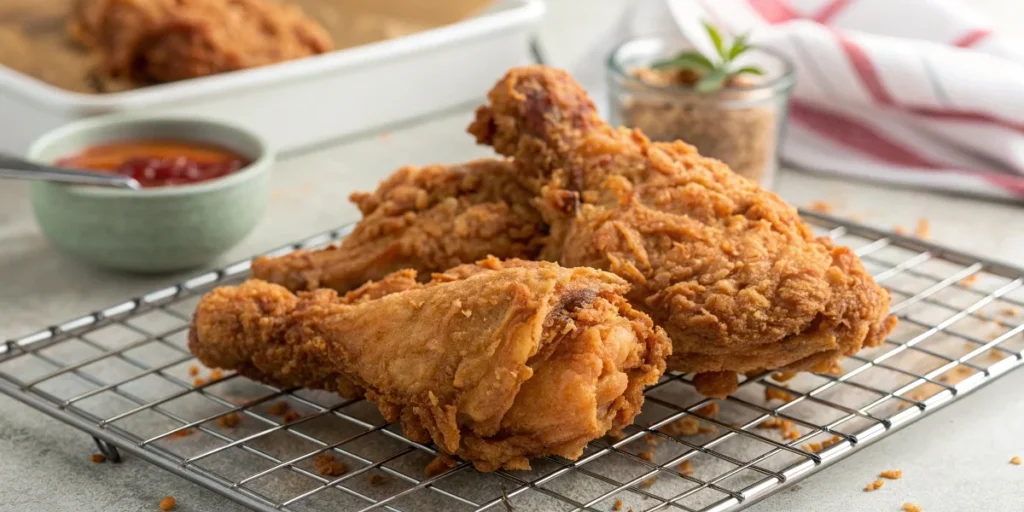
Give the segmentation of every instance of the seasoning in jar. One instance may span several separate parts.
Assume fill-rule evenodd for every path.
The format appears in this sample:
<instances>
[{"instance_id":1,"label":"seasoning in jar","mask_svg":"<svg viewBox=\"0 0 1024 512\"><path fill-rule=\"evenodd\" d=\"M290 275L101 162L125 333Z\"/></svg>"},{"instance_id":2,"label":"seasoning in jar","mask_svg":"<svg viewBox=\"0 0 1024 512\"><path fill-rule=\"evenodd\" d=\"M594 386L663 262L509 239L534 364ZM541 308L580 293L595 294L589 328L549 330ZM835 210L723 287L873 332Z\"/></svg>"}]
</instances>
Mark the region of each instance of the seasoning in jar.
<instances>
[{"instance_id":1,"label":"seasoning in jar","mask_svg":"<svg viewBox=\"0 0 1024 512\"><path fill-rule=\"evenodd\" d=\"M764 72L760 67L737 64L751 48L742 35L727 45L714 26L704 25L718 53L713 60L694 50L682 52L671 58L622 70L629 76L623 80L612 102L612 121L631 127L640 128L651 140L664 142L680 140L695 146L702 155L722 160L736 173L769 187L777 167L778 149L789 88L788 81L783 90L765 87Z\"/></svg>"},{"instance_id":2,"label":"seasoning in jar","mask_svg":"<svg viewBox=\"0 0 1024 512\"><path fill-rule=\"evenodd\" d=\"M170 141L149 141L142 140L110 143L91 147L75 155L57 160L55 166L93 170L121 174L135 179L145 188L185 185L203 182L223 177L239 170L250 163L247 159L227 149L198 143Z\"/></svg>"},{"instance_id":3,"label":"seasoning in jar","mask_svg":"<svg viewBox=\"0 0 1024 512\"><path fill-rule=\"evenodd\" d=\"M639 97L623 106L624 123L629 126L639 128L651 139L657 141L682 140L696 147L701 154L723 161L735 172L754 181L762 182L771 168L771 161L775 158L776 136L776 111L769 106L734 107L723 101L722 94L698 94L667 100L655 100ZM696 81L688 70L662 70L647 68L640 68L633 71L634 76L644 82L663 85L693 86ZM734 89L752 83L743 77L733 77L729 82L728 88Z\"/></svg>"}]
</instances>

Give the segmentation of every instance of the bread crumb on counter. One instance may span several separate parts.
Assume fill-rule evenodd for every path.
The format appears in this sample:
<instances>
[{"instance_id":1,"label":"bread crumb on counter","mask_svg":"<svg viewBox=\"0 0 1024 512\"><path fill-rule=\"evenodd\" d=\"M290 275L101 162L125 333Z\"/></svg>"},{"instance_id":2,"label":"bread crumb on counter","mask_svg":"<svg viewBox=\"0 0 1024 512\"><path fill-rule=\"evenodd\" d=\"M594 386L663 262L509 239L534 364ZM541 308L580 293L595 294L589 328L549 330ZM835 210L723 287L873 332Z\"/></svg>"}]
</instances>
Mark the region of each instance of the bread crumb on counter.
<instances>
[{"instance_id":1,"label":"bread crumb on counter","mask_svg":"<svg viewBox=\"0 0 1024 512\"><path fill-rule=\"evenodd\" d=\"M678 471L682 474L688 476L692 475L694 471L691 461L687 460L688 461L684 461L677 466Z\"/></svg>"},{"instance_id":2,"label":"bread crumb on counter","mask_svg":"<svg viewBox=\"0 0 1024 512\"><path fill-rule=\"evenodd\" d=\"M232 428L237 427L241 420L240 416L236 413L232 412L220 417L216 419L217 424L227 428Z\"/></svg>"},{"instance_id":3,"label":"bread crumb on counter","mask_svg":"<svg viewBox=\"0 0 1024 512\"><path fill-rule=\"evenodd\" d=\"M195 365L191 365L188 369L188 375L194 377L198 376L200 370L199 366Z\"/></svg>"},{"instance_id":4,"label":"bread crumb on counter","mask_svg":"<svg viewBox=\"0 0 1024 512\"><path fill-rule=\"evenodd\" d=\"M811 202L808 208L812 211L823 213L828 213L833 212L834 208L832 204L826 201L821 200L818 200Z\"/></svg>"},{"instance_id":5,"label":"bread crumb on counter","mask_svg":"<svg viewBox=\"0 0 1024 512\"><path fill-rule=\"evenodd\" d=\"M649 449L638 453L637 454L638 457L649 462L653 461L654 457L653 449Z\"/></svg>"},{"instance_id":6,"label":"bread crumb on counter","mask_svg":"<svg viewBox=\"0 0 1024 512\"><path fill-rule=\"evenodd\" d=\"M314 456L314 468L319 475L329 477L337 477L342 475L347 472L347 466L342 462L331 455L326 453L322 453Z\"/></svg>"},{"instance_id":7,"label":"bread crumb on counter","mask_svg":"<svg viewBox=\"0 0 1024 512\"><path fill-rule=\"evenodd\" d=\"M921 239L926 240L931 239L931 230L930 225L928 220L924 218L920 218L917 223L915 231L915 236Z\"/></svg>"},{"instance_id":8,"label":"bread crumb on counter","mask_svg":"<svg viewBox=\"0 0 1024 512\"><path fill-rule=\"evenodd\" d=\"M719 404L716 402L712 402L700 408L696 411L698 415L699 414L708 418L715 418L719 412Z\"/></svg>"},{"instance_id":9,"label":"bread crumb on counter","mask_svg":"<svg viewBox=\"0 0 1024 512\"><path fill-rule=\"evenodd\" d=\"M638 484L639 486L640 487L645 489L649 488L655 484L658 479L658 477L654 476L656 477L651 477L642 481Z\"/></svg>"},{"instance_id":10,"label":"bread crumb on counter","mask_svg":"<svg viewBox=\"0 0 1024 512\"><path fill-rule=\"evenodd\" d=\"M426 477L430 478L445 472L453 468L457 465L457 461L452 457L443 453L439 453L425 468L424 472Z\"/></svg>"},{"instance_id":11,"label":"bread crumb on counter","mask_svg":"<svg viewBox=\"0 0 1024 512\"><path fill-rule=\"evenodd\" d=\"M106 461L105 455L101 453L95 453L90 456L90 458L91 462L96 463L102 463Z\"/></svg>"},{"instance_id":12,"label":"bread crumb on counter","mask_svg":"<svg viewBox=\"0 0 1024 512\"><path fill-rule=\"evenodd\" d=\"M781 389L773 387L766 387L764 395L765 397L765 401L770 401L774 399L777 399L787 403L793 400L795 396Z\"/></svg>"},{"instance_id":13,"label":"bread crumb on counter","mask_svg":"<svg viewBox=\"0 0 1024 512\"><path fill-rule=\"evenodd\" d=\"M1020 465L1022 464L1022 460L1020 456L1015 456L1010 459L1010 463L1016 465Z\"/></svg>"},{"instance_id":14,"label":"bread crumb on counter","mask_svg":"<svg viewBox=\"0 0 1024 512\"><path fill-rule=\"evenodd\" d=\"M801 448L812 453L816 453L820 452L823 448L822 444L817 442L812 442L810 443L806 443L801 446Z\"/></svg>"},{"instance_id":15,"label":"bread crumb on counter","mask_svg":"<svg viewBox=\"0 0 1024 512\"><path fill-rule=\"evenodd\" d=\"M203 385L206 383L205 379L201 378L202 377L198 377L193 380L193 385L194 387L198 387Z\"/></svg>"},{"instance_id":16,"label":"bread crumb on counter","mask_svg":"<svg viewBox=\"0 0 1024 512\"><path fill-rule=\"evenodd\" d=\"M900 225L896 225L892 230L895 234L899 234L901 235L906 234L906 229L902 226Z\"/></svg>"},{"instance_id":17,"label":"bread crumb on counter","mask_svg":"<svg viewBox=\"0 0 1024 512\"><path fill-rule=\"evenodd\" d=\"M182 430L177 431L167 436L167 437L172 439L175 438L181 438L189 436L193 433L193 428L187 428Z\"/></svg>"},{"instance_id":18,"label":"bread crumb on counter","mask_svg":"<svg viewBox=\"0 0 1024 512\"><path fill-rule=\"evenodd\" d=\"M282 420L285 423L291 423L301 418L301 416L298 412L294 411L288 411L283 415Z\"/></svg>"},{"instance_id":19,"label":"bread crumb on counter","mask_svg":"<svg viewBox=\"0 0 1024 512\"><path fill-rule=\"evenodd\" d=\"M612 511L621 511L623 507L623 503L621 499L616 499L613 505Z\"/></svg>"},{"instance_id":20,"label":"bread crumb on counter","mask_svg":"<svg viewBox=\"0 0 1024 512\"><path fill-rule=\"evenodd\" d=\"M864 489L867 492L871 492L879 489L884 486L884 480L878 479L867 485Z\"/></svg>"},{"instance_id":21,"label":"bread crumb on counter","mask_svg":"<svg viewBox=\"0 0 1024 512\"><path fill-rule=\"evenodd\" d=\"M905 512L922 512L921 507L915 504L909 502L903 503L902 510Z\"/></svg>"},{"instance_id":22,"label":"bread crumb on counter","mask_svg":"<svg viewBox=\"0 0 1024 512\"><path fill-rule=\"evenodd\" d=\"M756 428L763 429L767 429L784 428L784 424L787 420L781 418L773 417L769 417L761 423L756 426Z\"/></svg>"},{"instance_id":23,"label":"bread crumb on counter","mask_svg":"<svg viewBox=\"0 0 1024 512\"><path fill-rule=\"evenodd\" d=\"M881 472L880 475L883 478L894 480L898 480L898 479L902 478L902 470L886 470Z\"/></svg>"},{"instance_id":24,"label":"bread crumb on counter","mask_svg":"<svg viewBox=\"0 0 1024 512\"><path fill-rule=\"evenodd\" d=\"M383 476L375 473L376 474L372 474L368 477L368 481L371 485L376 486L384 485L388 480Z\"/></svg>"},{"instance_id":25,"label":"bread crumb on counter","mask_svg":"<svg viewBox=\"0 0 1024 512\"><path fill-rule=\"evenodd\" d=\"M835 444L841 441L841 440L840 436L836 435L832 435L834 436L830 439L826 440L822 442L822 449L826 448Z\"/></svg>"},{"instance_id":26,"label":"bread crumb on counter","mask_svg":"<svg viewBox=\"0 0 1024 512\"><path fill-rule=\"evenodd\" d=\"M699 421L695 418L690 416L686 416L667 425L661 428L661 431L672 436L683 437L696 436L700 431L700 426Z\"/></svg>"},{"instance_id":27,"label":"bread crumb on counter","mask_svg":"<svg viewBox=\"0 0 1024 512\"><path fill-rule=\"evenodd\" d=\"M223 371L219 369L212 369L208 377L209 382L210 381L215 381L219 380L223 378Z\"/></svg>"},{"instance_id":28,"label":"bread crumb on counter","mask_svg":"<svg viewBox=\"0 0 1024 512\"><path fill-rule=\"evenodd\" d=\"M771 417L755 427L761 429L778 429L781 433L782 438L788 440L795 440L801 437L799 430L797 430L793 421L780 418ZM804 445L805 449L810 445Z\"/></svg>"},{"instance_id":29,"label":"bread crumb on counter","mask_svg":"<svg viewBox=\"0 0 1024 512\"><path fill-rule=\"evenodd\" d=\"M176 498L169 496L162 499L159 503L159 510L164 511L169 511L173 510L176 506Z\"/></svg>"},{"instance_id":30,"label":"bread crumb on counter","mask_svg":"<svg viewBox=\"0 0 1024 512\"><path fill-rule=\"evenodd\" d=\"M718 429L713 425L702 425L700 420L694 417L688 416L671 423L660 428L660 432L673 436L680 437L688 437L703 434L714 434L718 433Z\"/></svg>"},{"instance_id":31,"label":"bread crumb on counter","mask_svg":"<svg viewBox=\"0 0 1024 512\"><path fill-rule=\"evenodd\" d=\"M283 416L290 410L290 406L288 402L282 400L275 403L268 408L268 413L272 415L279 416Z\"/></svg>"}]
</instances>

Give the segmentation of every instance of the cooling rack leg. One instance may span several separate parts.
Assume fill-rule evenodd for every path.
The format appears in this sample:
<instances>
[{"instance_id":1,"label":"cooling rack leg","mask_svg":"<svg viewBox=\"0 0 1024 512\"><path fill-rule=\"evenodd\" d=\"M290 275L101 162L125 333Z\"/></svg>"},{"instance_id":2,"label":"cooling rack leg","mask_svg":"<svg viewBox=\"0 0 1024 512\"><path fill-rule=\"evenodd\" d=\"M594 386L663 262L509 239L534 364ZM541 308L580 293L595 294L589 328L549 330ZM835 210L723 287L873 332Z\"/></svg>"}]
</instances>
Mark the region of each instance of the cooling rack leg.
<instances>
[{"instance_id":1,"label":"cooling rack leg","mask_svg":"<svg viewBox=\"0 0 1024 512\"><path fill-rule=\"evenodd\" d=\"M98 438L92 437L99 450L103 454L107 461L114 463L118 463L122 461L120 454L116 447Z\"/></svg>"}]
</instances>

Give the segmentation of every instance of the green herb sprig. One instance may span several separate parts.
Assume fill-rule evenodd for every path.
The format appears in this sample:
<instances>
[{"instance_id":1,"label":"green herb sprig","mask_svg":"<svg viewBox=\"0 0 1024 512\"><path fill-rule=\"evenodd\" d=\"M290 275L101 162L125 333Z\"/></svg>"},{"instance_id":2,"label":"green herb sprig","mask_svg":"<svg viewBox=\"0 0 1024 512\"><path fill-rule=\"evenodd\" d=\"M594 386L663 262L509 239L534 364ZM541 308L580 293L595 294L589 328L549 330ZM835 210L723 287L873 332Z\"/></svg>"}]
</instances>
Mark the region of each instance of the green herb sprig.
<instances>
[{"instance_id":1,"label":"green herb sprig","mask_svg":"<svg viewBox=\"0 0 1024 512\"><path fill-rule=\"evenodd\" d=\"M706 22L703 25L716 50L717 57L715 62L697 50L687 50L670 59L657 62L651 66L655 69L679 69L690 70L701 76L693 87L700 92L712 92L721 88L731 77L742 74L764 75L763 70L755 66L747 66L734 70L734 61L752 47L748 43L748 37L746 34L735 37L728 46L718 29Z\"/></svg>"}]
</instances>

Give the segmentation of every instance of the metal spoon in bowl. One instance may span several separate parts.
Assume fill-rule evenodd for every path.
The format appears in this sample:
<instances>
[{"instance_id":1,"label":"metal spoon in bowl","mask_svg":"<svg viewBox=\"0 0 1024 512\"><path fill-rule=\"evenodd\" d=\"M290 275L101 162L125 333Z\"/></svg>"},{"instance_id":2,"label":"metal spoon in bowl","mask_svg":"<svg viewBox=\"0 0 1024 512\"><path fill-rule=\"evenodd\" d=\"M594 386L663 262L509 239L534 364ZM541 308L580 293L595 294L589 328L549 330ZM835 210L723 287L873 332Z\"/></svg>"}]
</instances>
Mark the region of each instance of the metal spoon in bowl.
<instances>
[{"instance_id":1,"label":"metal spoon in bowl","mask_svg":"<svg viewBox=\"0 0 1024 512\"><path fill-rule=\"evenodd\" d=\"M8 154L0 153L0 178L58 182L71 184L101 186L138 190L142 188L140 183L133 178L119 174L94 171L62 168L34 163Z\"/></svg>"}]
</instances>

